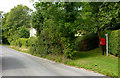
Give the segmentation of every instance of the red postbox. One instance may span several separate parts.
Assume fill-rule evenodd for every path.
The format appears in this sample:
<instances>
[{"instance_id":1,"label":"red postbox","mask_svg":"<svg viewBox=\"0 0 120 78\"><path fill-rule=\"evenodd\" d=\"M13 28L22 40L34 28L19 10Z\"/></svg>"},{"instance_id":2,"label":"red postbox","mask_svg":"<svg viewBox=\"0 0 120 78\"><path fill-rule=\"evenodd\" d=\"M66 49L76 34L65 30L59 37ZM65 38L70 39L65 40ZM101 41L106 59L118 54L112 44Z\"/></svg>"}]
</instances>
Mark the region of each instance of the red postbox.
<instances>
[{"instance_id":1,"label":"red postbox","mask_svg":"<svg viewBox=\"0 0 120 78\"><path fill-rule=\"evenodd\" d=\"M105 45L105 38L101 38L100 41L100 45Z\"/></svg>"}]
</instances>

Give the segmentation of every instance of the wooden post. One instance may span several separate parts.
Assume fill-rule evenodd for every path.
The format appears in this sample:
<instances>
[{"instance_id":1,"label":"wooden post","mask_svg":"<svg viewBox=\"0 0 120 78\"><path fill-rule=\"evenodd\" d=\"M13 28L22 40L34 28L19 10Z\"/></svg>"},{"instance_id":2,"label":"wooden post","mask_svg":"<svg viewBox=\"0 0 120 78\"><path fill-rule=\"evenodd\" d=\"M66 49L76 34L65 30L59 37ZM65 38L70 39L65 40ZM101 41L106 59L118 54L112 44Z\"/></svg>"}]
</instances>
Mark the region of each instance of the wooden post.
<instances>
[{"instance_id":1,"label":"wooden post","mask_svg":"<svg viewBox=\"0 0 120 78\"><path fill-rule=\"evenodd\" d=\"M108 34L105 34L106 38L106 56L108 56Z\"/></svg>"}]
</instances>

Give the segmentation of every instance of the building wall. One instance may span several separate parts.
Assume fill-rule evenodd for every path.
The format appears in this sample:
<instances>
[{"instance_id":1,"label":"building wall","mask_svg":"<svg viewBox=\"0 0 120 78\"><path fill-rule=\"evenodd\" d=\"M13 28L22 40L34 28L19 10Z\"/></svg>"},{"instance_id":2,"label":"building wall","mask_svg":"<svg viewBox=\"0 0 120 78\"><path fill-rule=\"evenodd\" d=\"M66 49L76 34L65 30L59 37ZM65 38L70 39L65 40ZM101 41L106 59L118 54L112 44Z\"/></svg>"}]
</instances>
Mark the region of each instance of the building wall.
<instances>
[{"instance_id":1,"label":"building wall","mask_svg":"<svg viewBox=\"0 0 120 78\"><path fill-rule=\"evenodd\" d=\"M31 28L30 31L30 37L32 37L32 36L36 37L36 30L33 28Z\"/></svg>"}]
</instances>

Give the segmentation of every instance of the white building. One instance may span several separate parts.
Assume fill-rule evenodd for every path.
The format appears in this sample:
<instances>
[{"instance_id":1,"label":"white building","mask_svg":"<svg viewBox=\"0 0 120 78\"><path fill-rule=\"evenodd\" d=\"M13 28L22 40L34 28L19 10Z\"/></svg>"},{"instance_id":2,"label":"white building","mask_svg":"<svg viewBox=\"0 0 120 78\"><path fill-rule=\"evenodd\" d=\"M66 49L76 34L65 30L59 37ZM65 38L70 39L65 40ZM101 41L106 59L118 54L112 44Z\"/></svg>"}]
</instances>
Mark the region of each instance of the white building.
<instances>
[{"instance_id":1,"label":"white building","mask_svg":"<svg viewBox=\"0 0 120 78\"><path fill-rule=\"evenodd\" d=\"M35 29L31 27L30 30L30 37L32 37L32 36L36 37L36 30Z\"/></svg>"}]
</instances>

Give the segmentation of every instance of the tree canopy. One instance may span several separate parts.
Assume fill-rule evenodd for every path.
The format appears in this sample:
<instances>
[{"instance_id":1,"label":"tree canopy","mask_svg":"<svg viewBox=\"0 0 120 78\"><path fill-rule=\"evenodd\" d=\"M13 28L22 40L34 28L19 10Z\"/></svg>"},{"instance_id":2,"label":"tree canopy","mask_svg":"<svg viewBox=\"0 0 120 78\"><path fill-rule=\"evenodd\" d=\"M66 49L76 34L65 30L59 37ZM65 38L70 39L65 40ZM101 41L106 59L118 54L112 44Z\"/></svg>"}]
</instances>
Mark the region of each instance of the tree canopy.
<instances>
[{"instance_id":1,"label":"tree canopy","mask_svg":"<svg viewBox=\"0 0 120 78\"><path fill-rule=\"evenodd\" d=\"M119 3L114 3L100 2L96 3L90 2L39 2L41 1L34 3L34 8L35 6L36 10L32 15L32 26L36 29L37 29L38 36L42 39L43 39L43 42L49 42L46 44L56 44L60 45L62 49L62 51L67 57L71 57L74 53L75 52L73 46L76 38L74 35L80 30L89 33L98 33L99 39L100 37L100 31L111 29L118 29L119 27L119 12L120 14L119 7L120 9ZM40 44L42 44L41 41ZM55 47L56 45L55 46L53 45Z\"/></svg>"},{"instance_id":2,"label":"tree canopy","mask_svg":"<svg viewBox=\"0 0 120 78\"><path fill-rule=\"evenodd\" d=\"M18 35L19 34L15 32L19 31L20 27L24 26L25 28L29 28L30 26L31 21L30 17L31 19L30 12L33 11L26 6L20 5L18 5L12 9L11 10L11 11L3 15L5 16L2 18L3 23L2 21L2 26L4 31L4 35L7 39L8 37L8 39L10 43L13 39L17 39L18 38L14 35ZM21 34L23 33L22 31ZM28 33L29 35L29 32ZM14 36L16 37L13 37Z\"/></svg>"}]
</instances>

